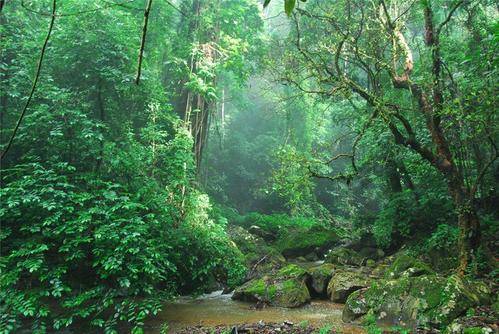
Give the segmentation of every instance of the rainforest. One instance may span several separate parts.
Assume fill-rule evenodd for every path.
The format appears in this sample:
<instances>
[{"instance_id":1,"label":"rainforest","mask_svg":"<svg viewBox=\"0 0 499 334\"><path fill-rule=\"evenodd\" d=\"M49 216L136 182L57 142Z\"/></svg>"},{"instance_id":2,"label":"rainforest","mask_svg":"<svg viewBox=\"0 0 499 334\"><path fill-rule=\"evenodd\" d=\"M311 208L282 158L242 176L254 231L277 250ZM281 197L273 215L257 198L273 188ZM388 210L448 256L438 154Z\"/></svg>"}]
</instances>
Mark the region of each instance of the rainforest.
<instances>
[{"instance_id":1,"label":"rainforest","mask_svg":"<svg viewBox=\"0 0 499 334\"><path fill-rule=\"evenodd\" d=\"M408 333L487 334L499 333L499 214L498 103L499 7L495 0L0 0L0 141L1 163L0 212L0 334L18 333L247 334L357 334Z\"/></svg>"}]
</instances>

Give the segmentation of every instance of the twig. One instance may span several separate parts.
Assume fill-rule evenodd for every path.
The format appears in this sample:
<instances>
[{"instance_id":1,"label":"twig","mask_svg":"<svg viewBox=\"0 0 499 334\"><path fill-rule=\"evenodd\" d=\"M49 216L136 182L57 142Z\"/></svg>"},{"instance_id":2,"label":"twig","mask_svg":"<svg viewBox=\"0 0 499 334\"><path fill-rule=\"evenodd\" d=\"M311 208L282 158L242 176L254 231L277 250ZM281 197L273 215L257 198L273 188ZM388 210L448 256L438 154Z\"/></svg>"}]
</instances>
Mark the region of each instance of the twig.
<instances>
[{"instance_id":1,"label":"twig","mask_svg":"<svg viewBox=\"0 0 499 334\"><path fill-rule=\"evenodd\" d=\"M437 33L437 35L439 35L444 26L450 21L454 13L461 5L465 3L465 0L459 0L461 1L457 1L451 9L446 18L438 27L436 31Z\"/></svg>"},{"instance_id":2,"label":"twig","mask_svg":"<svg viewBox=\"0 0 499 334\"><path fill-rule=\"evenodd\" d=\"M143 54L145 46L147 31L149 16L150 11L152 4L152 0L148 0L148 2L144 12L144 22L143 26L141 43L138 60L137 74L136 77L135 82L138 86L140 80L142 65L143 58Z\"/></svg>"},{"instance_id":3,"label":"twig","mask_svg":"<svg viewBox=\"0 0 499 334\"><path fill-rule=\"evenodd\" d=\"M177 11L182 15L186 17L189 15L186 14L174 4L170 1L166 0L166 3L176 10Z\"/></svg>"},{"instance_id":4,"label":"twig","mask_svg":"<svg viewBox=\"0 0 499 334\"><path fill-rule=\"evenodd\" d=\"M2 153L0 159L4 159L10 148L11 147L18 130L25 115L31 101L34 95L39 78L44 57L47 45L51 35L53 28L55 20L56 15L56 0L53 0L52 5L52 14L47 35L44 42L43 46L41 50L40 57L38 63L36 72L28 99L26 102L17 122L6 148Z\"/></svg>"}]
</instances>

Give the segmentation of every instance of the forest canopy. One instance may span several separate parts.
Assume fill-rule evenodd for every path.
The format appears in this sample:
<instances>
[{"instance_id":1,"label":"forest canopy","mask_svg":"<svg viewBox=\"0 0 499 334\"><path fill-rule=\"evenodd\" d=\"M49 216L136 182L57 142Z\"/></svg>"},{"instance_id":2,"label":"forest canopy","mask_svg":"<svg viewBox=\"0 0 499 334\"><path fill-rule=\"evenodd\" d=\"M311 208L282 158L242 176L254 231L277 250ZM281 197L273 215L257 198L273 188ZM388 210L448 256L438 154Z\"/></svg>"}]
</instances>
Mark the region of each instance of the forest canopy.
<instances>
[{"instance_id":1,"label":"forest canopy","mask_svg":"<svg viewBox=\"0 0 499 334\"><path fill-rule=\"evenodd\" d=\"M71 331L75 332L144 333L148 322L179 295L197 295L215 290L234 291L233 298L273 306L297 307L315 297L346 303L343 317L360 292L365 293L364 326L375 334L376 319L387 302L377 294L389 278L402 286L470 287L456 303L443 293L434 303L418 303L417 327L444 329L457 319L483 309L497 323L498 233L497 201L498 161L498 74L499 6L492 0L306 0L42 0L32 1L0 0L0 102L1 198L0 217L0 333ZM327 284L335 280L335 267L352 286L339 294ZM283 288L292 281L306 298L302 300ZM318 271L327 279L324 289L313 288ZM402 289L390 293L419 298ZM308 267L324 260L320 270Z\"/></svg>"}]
</instances>

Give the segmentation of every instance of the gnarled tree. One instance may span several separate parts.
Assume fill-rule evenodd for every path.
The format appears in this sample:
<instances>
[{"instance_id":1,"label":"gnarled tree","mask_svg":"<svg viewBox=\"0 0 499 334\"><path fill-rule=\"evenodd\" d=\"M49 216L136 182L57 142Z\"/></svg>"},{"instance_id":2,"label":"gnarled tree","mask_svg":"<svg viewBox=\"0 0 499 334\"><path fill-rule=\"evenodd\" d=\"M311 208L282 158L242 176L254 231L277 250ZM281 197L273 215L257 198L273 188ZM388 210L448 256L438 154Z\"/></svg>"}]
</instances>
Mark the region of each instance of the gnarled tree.
<instances>
[{"instance_id":1,"label":"gnarled tree","mask_svg":"<svg viewBox=\"0 0 499 334\"><path fill-rule=\"evenodd\" d=\"M384 0L370 1L339 0L334 2L310 1L294 10L291 37L296 47L284 54L283 80L294 85L303 91L321 95L326 98L355 99L364 100L366 113L370 113L372 118L384 124L396 143L417 153L440 173L445 180L456 211L460 231L459 244L460 260L458 272L462 274L467 270L480 245L480 222L477 212L476 198L480 183L498 156L493 136L494 111L482 107L479 101L474 104L468 103L474 91L466 91L465 84L454 79L467 71L463 64L453 59L451 46L458 40L471 38L463 32L462 24L455 18L465 10L471 8L475 11L487 11L497 16L497 8L479 1L446 1L444 6L437 8L431 0L413 1ZM468 152L476 141L487 142L490 149L485 155L485 161L475 161ZM442 36L445 32L446 43L442 43ZM488 43L485 39L479 39L478 43ZM367 117L360 112L359 117Z\"/></svg>"}]
</instances>

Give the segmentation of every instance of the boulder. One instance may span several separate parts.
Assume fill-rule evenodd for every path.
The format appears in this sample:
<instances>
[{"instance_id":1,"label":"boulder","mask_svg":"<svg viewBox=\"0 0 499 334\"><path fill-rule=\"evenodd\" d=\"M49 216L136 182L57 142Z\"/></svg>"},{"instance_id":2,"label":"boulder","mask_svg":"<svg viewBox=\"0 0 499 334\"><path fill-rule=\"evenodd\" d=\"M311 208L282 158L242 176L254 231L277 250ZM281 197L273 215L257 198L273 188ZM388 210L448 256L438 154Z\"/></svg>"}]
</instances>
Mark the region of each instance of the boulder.
<instances>
[{"instance_id":1,"label":"boulder","mask_svg":"<svg viewBox=\"0 0 499 334\"><path fill-rule=\"evenodd\" d=\"M290 308L300 306L310 301L311 298L306 283L309 278L308 273L300 267L292 264L287 266L272 274L251 280L235 290L232 298L236 300L265 303L270 305Z\"/></svg>"},{"instance_id":2,"label":"boulder","mask_svg":"<svg viewBox=\"0 0 499 334\"><path fill-rule=\"evenodd\" d=\"M470 308L483 304L487 304L491 302L490 297L491 292L489 288L484 282L477 280L470 280L462 278L457 275L451 275L446 281L441 294L440 302L437 308L429 313L431 320L436 323L447 324L464 313Z\"/></svg>"},{"instance_id":3,"label":"boulder","mask_svg":"<svg viewBox=\"0 0 499 334\"><path fill-rule=\"evenodd\" d=\"M499 327L497 323L497 319L493 315L481 316L467 316L461 317L453 321L445 330L445 334L491 334L499 332Z\"/></svg>"},{"instance_id":4,"label":"boulder","mask_svg":"<svg viewBox=\"0 0 499 334\"><path fill-rule=\"evenodd\" d=\"M447 278L435 275L421 275L419 276L403 276L397 279L383 279L375 281L370 286L362 295L369 311L375 315L379 323L402 326L412 330L416 323L422 326L445 326L474 306L487 302L491 292L484 283L477 281L468 281L457 276L451 276ZM344 310L346 320L351 318L350 307ZM348 303L354 303L356 296L352 296Z\"/></svg>"},{"instance_id":5,"label":"boulder","mask_svg":"<svg viewBox=\"0 0 499 334\"><path fill-rule=\"evenodd\" d=\"M308 254L304 257L307 261L314 262L319 261L319 257L316 252L312 252Z\"/></svg>"},{"instance_id":6,"label":"boulder","mask_svg":"<svg viewBox=\"0 0 499 334\"><path fill-rule=\"evenodd\" d=\"M246 260L248 268L246 276L246 280L250 280L256 278L261 277L266 274L269 274L285 266L286 262L285 258L279 252L272 248L268 247L264 247L259 251L267 253L254 254L256 253L251 253L246 256Z\"/></svg>"},{"instance_id":7,"label":"boulder","mask_svg":"<svg viewBox=\"0 0 499 334\"><path fill-rule=\"evenodd\" d=\"M375 260L378 260L384 257L385 255L384 251L380 249L372 247L362 247L358 252L361 256L367 258Z\"/></svg>"},{"instance_id":8,"label":"boulder","mask_svg":"<svg viewBox=\"0 0 499 334\"><path fill-rule=\"evenodd\" d=\"M258 237L259 237L268 242L272 241L276 239L276 235L268 231L267 231L256 225L253 225L248 228L248 232Z\"/></svg>"},{"instance_id":9,"label":"boulder","mask_svg":"<svg viewBox=\"0 0 499 334\"><path fill-rule=\"evenodd\" d=\"M385 273L385 278L392 279L403 277L412 277L424 275L431 275L435 273L427 264L415 257L405 253L402 253L396 257L392 264L388 267Z\"/></svg>"},{"instance_id":10,"label":"boulder","mask_svg":"<svg viewBox=\"0 0 499 334\"><path fill-rule=\"evenodd\" d=\"M318 296L327 296L327 287L335 269L335 266L331 264L322 264L322 265L309 269L310 278L309 283L309 287L313 295Z\"/></svg>"},{"instance_id":11,"label":"boulder","mask_svg":"<svg viewBox=\"0 0 499 334\"><path fill-rule=\"evenodd\" d=\"M369 282L365 275L359 273L354 271L339 270L335 272L330 281L327 288L327 293L331 300L335 302L344 303L347 299L350 294L357 290L367 287L369 284Z\"/></svg>"},{"instance_id":12,"label":"boulder","mask_svg":"<svg viewBox=\"0 0 499 334\"><path fill-rule=\"evenodd\" d=\"M337 265L342 265L361 266L364 262L366 258L363 257L358 253L354 250L342 247L340 247L330 251L326 256L325 262L330 263Z\"/></svg>"},{"instance_id":13,"label":"boulder","mask_svg":"<svg viewBox=\"0 0 499 334\"><path fill-rule=\"evenodd\" d=\"M250 233L242 227L238 226L230 226L228 232L231 239L243 254L244 254L246 265L248 269L246 277L246 281L259 277L274 270L277 270L285 265L285 259L282 254L273 248L268 246L264 240L260 237Z\"/></svg>"},{"instance_id":14,"label":"boulder","mask_svg":"<svg viewBox=\"0 0 499 334\"><path fill-rule=\"evenodd\" d=\"M333 245L337 243L338 239L337 234L332 230L319 226L315 226L309 229L299 228L292 228L280 233L278 238L272 245L283 254L287 258L295 258L308 255L312 252L316 252L318 254L324 254L325 251Z\"/></svg>"},{"instance_id":15,"label":"boulder","mask_svg":"<svg viewBox=\"0 0 499 334\"><path fill-rule=\"evenodd\" d=\"M368 288L364 288L353 292L347 299L342 313L342 321L348 323L356 320L365 315L369 310L367 302L365 297L365 293Z\"/></svg>"}]
</instances>

